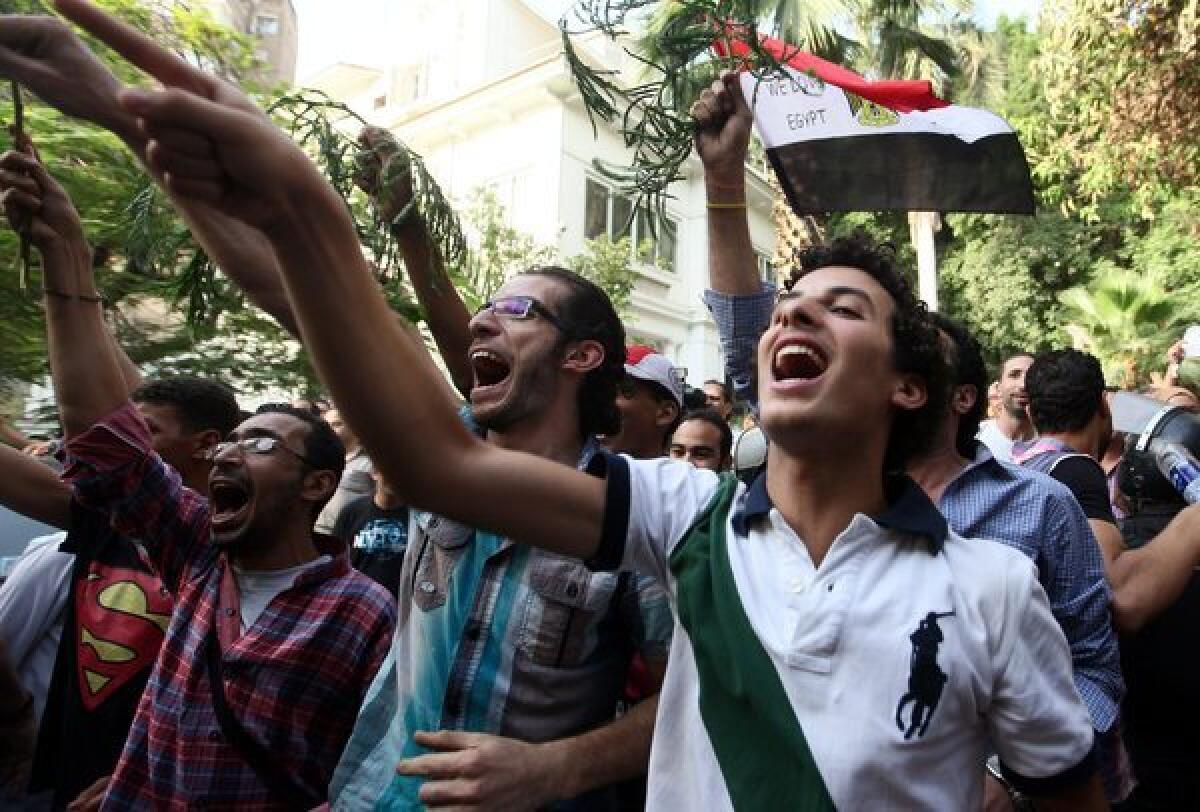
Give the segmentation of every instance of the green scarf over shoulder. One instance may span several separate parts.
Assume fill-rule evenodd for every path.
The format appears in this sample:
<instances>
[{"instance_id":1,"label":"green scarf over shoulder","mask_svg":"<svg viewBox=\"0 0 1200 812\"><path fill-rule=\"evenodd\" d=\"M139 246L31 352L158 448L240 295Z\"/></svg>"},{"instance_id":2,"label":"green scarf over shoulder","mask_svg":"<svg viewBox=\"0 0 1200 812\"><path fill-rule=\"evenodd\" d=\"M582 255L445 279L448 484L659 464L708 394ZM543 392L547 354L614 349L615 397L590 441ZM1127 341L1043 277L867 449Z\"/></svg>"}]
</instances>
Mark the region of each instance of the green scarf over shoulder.
<instances>
[{"instance_id":1,"label":"green scarf over shoulder","mask_svg":"<svg viewBox=\"0 0 1200 812\"><path fill-rule=\"evenodd\" d=\"M812 812L835 809L777 672L745 614L730 567L726 536L727 520L737 491L738 479L727 474L710 503L670 555L669 565L675 578L679 619L690 638L698 674L700 712L734 808L740 812L775 811L779 810Z\"/></svg>"}]
</instances>

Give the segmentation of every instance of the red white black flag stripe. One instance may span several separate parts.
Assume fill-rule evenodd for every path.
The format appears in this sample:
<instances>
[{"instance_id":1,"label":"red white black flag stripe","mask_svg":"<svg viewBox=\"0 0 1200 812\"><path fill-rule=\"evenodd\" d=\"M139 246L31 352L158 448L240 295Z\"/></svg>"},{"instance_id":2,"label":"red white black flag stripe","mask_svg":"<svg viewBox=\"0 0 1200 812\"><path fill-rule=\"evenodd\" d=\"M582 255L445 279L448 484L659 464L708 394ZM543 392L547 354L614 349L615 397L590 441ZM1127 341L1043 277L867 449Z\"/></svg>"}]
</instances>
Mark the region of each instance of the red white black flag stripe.
<instances>
[{"instance_id":1,"label":"red white black flag stripe","mask_svg":"<svg viewBox=\"0 0 1200 812\"><path fill-rule=\"evenodd\" d=\"M756 126L791 207L800 214L840 211L875 211L884 210L1034 213L1034 200L1028 165L1016 134L1002 118L985 110L951 105L934 95L927 81L869 81L841 67L768 39L763 44L785 63L788 77L742 75L743 91L754 112ZM732 46L735 57L748 53L747 47L739 43Z\"/></svg>"}]
</instances>

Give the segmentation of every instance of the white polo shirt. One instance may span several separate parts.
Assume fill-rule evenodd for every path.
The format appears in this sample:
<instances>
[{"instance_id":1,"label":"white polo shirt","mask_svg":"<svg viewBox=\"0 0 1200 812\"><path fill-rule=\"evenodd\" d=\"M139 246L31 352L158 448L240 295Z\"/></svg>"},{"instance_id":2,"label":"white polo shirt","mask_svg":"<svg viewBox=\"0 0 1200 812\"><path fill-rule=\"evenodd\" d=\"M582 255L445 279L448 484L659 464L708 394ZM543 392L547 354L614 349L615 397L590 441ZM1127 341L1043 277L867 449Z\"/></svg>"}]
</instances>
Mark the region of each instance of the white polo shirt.
<instances>
[{"instance_id":1,"label":"white polo shirt","mask_svg":"<svg viewBox=\"0 0 1200 812\"><path fill-rule=\"evenodd\" d=\"M778 674L835 806L845 809L979 809L985 752L991 741L1013 782L1035 792L1090 776L1093 731L1089 715L1074 687L1069 649L1028 558L1002 544L964 539L952 533L925 494L907 479L879 521L860 513L838 537L817 569L801 541L771 505L762 476L749 488L740 484L726 527L729 564L747 618ZM604 542L595 560L655 575L667 585L676 610L676 584L668 565L669 555L716 492L718 477L683 463L608 456L609 500ZM733 809L699 706L699 680L691 641L676 612L674 635L658 712L649 771L648 809ZM947 678L924 730L909 730L917 701L910 694L915 634L934 612L936 663Z\"/></svg>"}]
</instances>

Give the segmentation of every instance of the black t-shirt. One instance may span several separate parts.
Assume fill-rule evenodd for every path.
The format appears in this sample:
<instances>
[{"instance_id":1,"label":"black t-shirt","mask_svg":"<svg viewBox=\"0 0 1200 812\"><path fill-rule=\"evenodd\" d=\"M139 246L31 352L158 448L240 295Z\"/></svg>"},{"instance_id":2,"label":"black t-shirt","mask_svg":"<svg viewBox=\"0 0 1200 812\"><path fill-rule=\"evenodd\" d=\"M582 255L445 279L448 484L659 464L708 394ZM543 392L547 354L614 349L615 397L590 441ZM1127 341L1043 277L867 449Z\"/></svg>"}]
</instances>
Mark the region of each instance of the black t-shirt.
<instances>
[{"instance_id":1,"label":"black t-shirt","mask_svg":"<svg viewBox=\"0 0 1200 812\"><path fill-rule=\"evenodd\" d=\"M111 529L106 516L72 504L72 529L59 549L75 555L69 595L64 610L65 621L39 733L30 784L31 793L53 789L53 808L62 809L96 780L114 771L145 686L157 658L175 601L142 556L135 543Z\"/></svg>"},{"instance_id":2,"label":"black t-shirt","mask_svg":"<svg viewBox=\"0 0 1200 812\"><path fill-rule=\"evenodd\" d=\"M1061 458L1048 473L1071 490L1087 518L1117 524L1112 510L1107 480L1101 467L1093 458L1082 455L1072 455Z\"/></svg>"},{"instance_id":3,"label":"black t-shirt","mask_svg":"<svg viewBox=\"0 0 1200 812\"><path fill-rule=\"evenodd\" d=\"M397 593L404 554L407 544L409 513L407 507L384 509L375 505L373 496L364 496L354 500L343 507L333 528L333 535L349 544L351 561L354 567L386 588L394 597Z\"/></svg>"}]
</instances>

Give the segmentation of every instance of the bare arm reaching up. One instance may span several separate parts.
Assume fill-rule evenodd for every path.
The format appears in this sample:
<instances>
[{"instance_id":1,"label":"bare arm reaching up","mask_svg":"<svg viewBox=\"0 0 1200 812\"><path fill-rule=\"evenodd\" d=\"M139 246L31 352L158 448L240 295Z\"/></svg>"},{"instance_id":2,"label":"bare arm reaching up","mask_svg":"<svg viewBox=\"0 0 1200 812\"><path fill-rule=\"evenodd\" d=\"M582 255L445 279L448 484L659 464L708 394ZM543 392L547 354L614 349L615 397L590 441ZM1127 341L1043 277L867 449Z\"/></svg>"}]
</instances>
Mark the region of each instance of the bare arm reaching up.
<instances>
[{"instance_id":1,"label":"bare arm reaching up","mask_svg":"<svg viewBox=\"0 0 1200 812\"><path fill-rule=\"evenodd\" d=\"M715 291L735 295L757 294L762 289L749 230L746 203L746 171L745 162L753 119L752 114L743 96L737 72L727 71L702 93L691 109L697 125L695 144L703 164L707 203L710 285Z\"/></svg>"},{"instance_id":2,"label":"bare arm reaching up","mask_svg":"<svg viewBox=\"0 0 1200 812\"><path fill-rule=\"evenodd\" d=\"M0 158L0 181L5 189L3 200L10 222L29 222L28 235L43 258L51 370L62 423L68 437L78 434L128 400L128 388L104 320L101 303L92 279L91 250L85 241L80 220L64 190L33 156L9 151Z\"/></svg>"},{"instance_id":3,"label":"bare arm reaching up","mask_svg":"<svg viewBox=\"0 0 1200 812\"><path fill-rule=\"evenodd\" d=\"M32 456L0 444L0 503L14 511L28 517L61 529L69 529L71 490L52 469Z\"/></svg>"},{"instance_id":4,"label":"bare arm reaching up","mask_svg":"<svg viewBox=\"0 0 1200 812\"><path fill-rule=\"evenodd\" d=\"M468 327L471 316L451 281L445 273L441 253L431 239L421 213L413 204L413 210L394 226L395 232L409 278L425 314L426 321L456 388L464 397L468 397L473 380L468 354L471 338ZM411 173L408 168L398 165L400 150L392 134L378 127L366 127L359 138L363 146L361 171L355 182L374 199L379 217L386 223L392 223L413 201Z\"/></svg>"}]
</instances>

